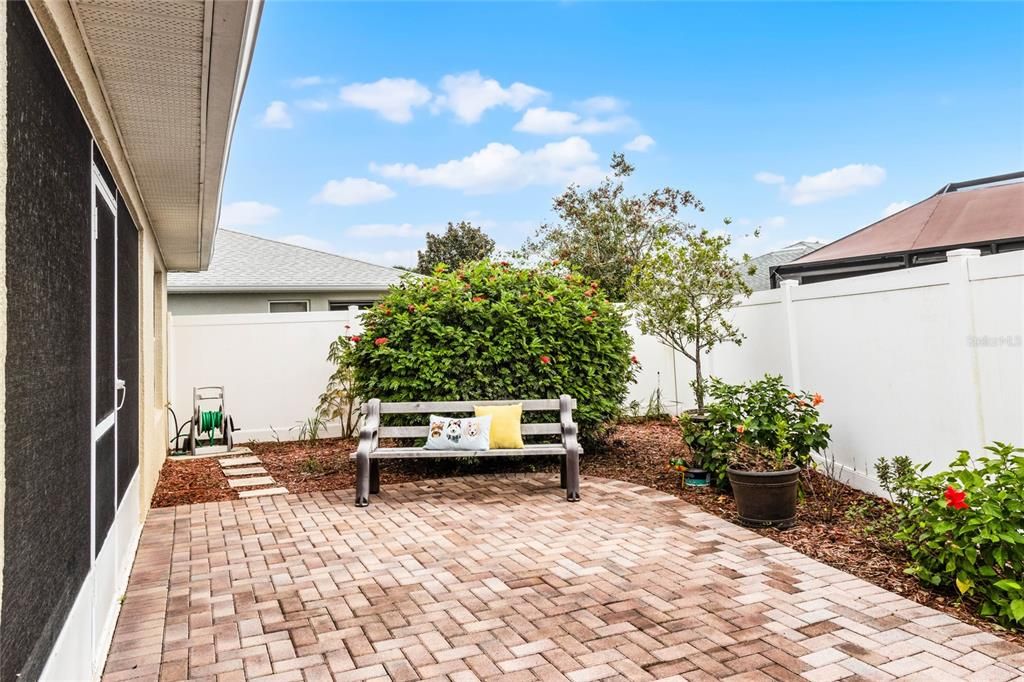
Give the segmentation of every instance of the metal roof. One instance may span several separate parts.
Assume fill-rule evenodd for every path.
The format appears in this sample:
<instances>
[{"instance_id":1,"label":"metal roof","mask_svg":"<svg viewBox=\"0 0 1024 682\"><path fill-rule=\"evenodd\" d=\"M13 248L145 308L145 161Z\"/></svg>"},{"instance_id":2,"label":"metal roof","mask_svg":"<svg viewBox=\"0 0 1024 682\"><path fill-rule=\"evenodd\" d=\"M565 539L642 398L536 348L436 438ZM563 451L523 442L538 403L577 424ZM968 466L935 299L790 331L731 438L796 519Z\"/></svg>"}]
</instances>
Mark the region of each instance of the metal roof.
<instances>
[{"instance_id":1,"label":"metal roof","mask_svg":"<svg viewBox=\"0 0 1024 682\"><path fill-rule=\"evenodd\" d=\"M748 275L744 269L743 278L754 291L771 289L770 271L772 267L791 262L823 246L823 242L809 241L800 241L778 250L769 252L753 258L748 263L756 268L754 275Z\"/></svg>"},{"instance_id":2,"label":"metal roof","mask_svg":"<svg viewBox=\"0 0 1024 682\"><path fill-rule=\"evenodd\" d=\"M827 245L794 261L794 265L801 264L840 261L878 255L904 253L931 249L940 250L975 244L1024 238L1024 182L1005 182L1024 178L1023 172L946 185L933 196Z\"/></svg>"},{"instance_id":3,"label":"metal roof","mask_svg":"<svg viewBox=\"0 0 1024 682\"><path fill-rule=\"evenodd\" d=\"M220 228L217 233L214 250L209 269L203 272L191 273L181 272L168 274L168 292L173 293L196 293L266 291L381 291L398 282L404 273L398 270L312 249Z\"/></svg>"}]
</instances>

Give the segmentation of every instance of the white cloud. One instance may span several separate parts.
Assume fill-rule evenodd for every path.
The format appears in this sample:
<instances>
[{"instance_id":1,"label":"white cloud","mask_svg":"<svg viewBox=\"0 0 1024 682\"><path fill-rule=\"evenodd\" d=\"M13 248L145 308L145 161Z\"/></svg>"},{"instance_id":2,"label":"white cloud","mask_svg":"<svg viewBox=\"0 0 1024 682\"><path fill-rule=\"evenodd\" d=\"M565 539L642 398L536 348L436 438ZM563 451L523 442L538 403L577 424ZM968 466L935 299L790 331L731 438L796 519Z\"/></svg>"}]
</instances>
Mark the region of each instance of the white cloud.
<instances>
[{"instance_id":1,"label":"white cloud","mask_svg":"<svg viewBox=\"0 0 1024 682\"><path fill-rule=\"evenodd\" d=\"M632 124L632 119L622 116L605 119L591 118L584 118L579 114L567 111L550 110L545 107L529 108L520 121L513 127L515 131L545 135L586 135L607 133L617 131Z\"/></svg>"},{"instance_id":2,"label":"white cloud","mask_svg":"<svg viewBox=\"0 0 1024 682\"><path fill-rule=\"evenodd\" d=\"M341 180L329 180L322 189L313 199L316 203L327 203L342 206L348 206L380 202L396 196L395 192L387 185L363 178L347 177Z\"/></svg>"},{"instance_id":3,"label":"white cloud","mask_svg":"<svg viewBox=\"0 0 1024 682\"><path fill-rule=\"evenodd\" d=\"M764 171L762 171L755 174L754 178L756 182L764 184L783 184L785 181L785 177L775 173Z\"/></svg>"},{"instance_id":4,"label":"white cloud","mask_svg":"<svg viewBox=\"0 0 1024 682\"><path fill-rule=\"evenodd\" d=\"M407 123L413 118L412 109L426 105L432 98L431 91L414 79L392 78L383 78L373 83L355 83L342 87L339 94L341 101L349 106L372 110L386 120L396 123Z\"/></svg>"},{"instance_id":5,"label":"white cloud","mask_svg":"<svg viewBox=\"0 0 1024 682\"><path fill-rule=\"evenodd\" d=\"M385 177L405 180L415 185L434 186L461 190L468 194L481 194L512 190L531 185L563 185L573 181L585 185L599 182L604 173L595 163L597 156L585 138L571 137L563 141L550 143L538 149L523 152L511 145L494 142L468 156L425 168L412 164L371 164L371 170Z\"/></svg>"},{"instance_id":6,"label":"white cloud","mask_svg":"<svg viewBox=\"0 0 1024 682\"><path fill-rule=\"evenodd\" d=\"M883 211L883 217L887 217L903 210L911 206L913 202L907 201L899 201L888 204Z\"/></svg>"},{"instance_id":7,"label":"white cloud","mask_svg":"<svg viewBox=\"0 0 1024 682\"><path fill-rule=\"evenodd\" d=\"M276 238L276 241L279 241L302 247L330 253L339 253L333 245L326 241L306 235L297 234Z\"/></svg>"},{"instance_id":8,"label":"white cloud","mask_svg":"<svg viewBox=\"0 0 1024 682\"><path fill-rule=\"evenodd\" d=\"M452 111L458 120L464 123L477 123L486 110L500 106L505 106L517 111L521 110L538 98L545 96L544 91L520 82L513 83L505 88L495 79L484 79L477 70L460 74L444 76L440 82L440 89L445 93L436 97L433 107L436 112L447 109Z\"/></svg>"},{"instance_id":9,"label":"white cloud","mask_svg":"<svg viewBox=\"0 0 1024 682\"><path fill-rule=\"evenodd\" d=\"M424 226L416 226L410 223L394 224L390 223L357 224L346 229L346 235L358 238L398 238L421 237L425 235L428 230L435 228Z\"/></svg>"},{"instance_id":10,"label":"white cloud","mask_svg":"<svg viewBox=\"0 0 1024 682\"><path fill-rule=\"evenodd\" d=\"M266 109L261 120L261 126L269 128L290 128L294 125L289 112L287 103L280 100L276 100L271 102Z\"/></svg>"},{"instance_id":11,"label":"white cloud","mask_svg":"<svg viewBox=\"0 0 1024 682\"><path fill-rule=\"evenodd\" d=\"M221 210L219 224L229 228L234 227L259 225L267 223L279 214L280 210L272 205L255 201L240 201L224 205Z\"/></svg>"},{"instance_id":12,"label":"white cloud","mask_svg":"<svg viewBox=\"0 0 1024 682\"><path fill-rule=\"evenodd\" d=\"M876 165L850 164L841 168L837 168L812 176L804 176L788 191L790 202L794 205L803 205L815 203L852 194L864 188L876 186L882 183L887 175L885 169Z\"/></svg>"},{"instance_id":13,"label":"white cloud","mask_svg":"<svg viewBox=\"0 0 1024 682\"><path fill-rule=\"evenodd\" d=\"M576 107L589 114L596 114L616 112L624 109L627 103L622 100L611 96L595 96L576 103Z\"/></svg>"},{"instance_id":14,"label":"white cloud","mask_svg":"<svg viewBox=\"0 0 1024 682\"><path fill-rule=\"evenodd\" d=\"M624 149L631 151L645 152L655 144L655 140L648 135L639 135L624 145Z\"/></svg>"},{"instance_id":15,"label":"white cloud","mask_svg":"<svg viewBox=\"0 0 1024 682\"><path fill-rule=\"evenodd\" d=\"M411 267L415 266L417 262L417 250L411 249L409 250L354 251L342 251L340 255L359 260L389 267L397 266Z\"/></svg>"},{"instance_id":16,"label":"white cloud","mask_svg":"<svg viewBox=\"0 0 1024 682\"><path fill-rule=\"evenodd\" d=\"M329 101L322 99L305 99L295 102L296 106L302 109L312 111L327 111L331 106Z\"/></svg>"},{"instance_id":17,"label":"white cloud","mask_svg":"<svg viewBox=\"0 0 1024 682\"><path fill-rule=\"evenodd\" d=\"M775 216L767 218L763 221L763 226L770 228L781 228L786 224L786 220L784 216Z\"/></svg>"},{"instance_id":18,"label":"white cloud","mask_svg":"<svg viewBox=\"0 0 1024 682\"><path fill-rule=\"evenodd\" d=\"M295 88L301 88L322 85L328 82L328 80L321 76L314 75L312 76L307 76L292 78L289 82L290 85Z\"/></svg>"}]
</instances>

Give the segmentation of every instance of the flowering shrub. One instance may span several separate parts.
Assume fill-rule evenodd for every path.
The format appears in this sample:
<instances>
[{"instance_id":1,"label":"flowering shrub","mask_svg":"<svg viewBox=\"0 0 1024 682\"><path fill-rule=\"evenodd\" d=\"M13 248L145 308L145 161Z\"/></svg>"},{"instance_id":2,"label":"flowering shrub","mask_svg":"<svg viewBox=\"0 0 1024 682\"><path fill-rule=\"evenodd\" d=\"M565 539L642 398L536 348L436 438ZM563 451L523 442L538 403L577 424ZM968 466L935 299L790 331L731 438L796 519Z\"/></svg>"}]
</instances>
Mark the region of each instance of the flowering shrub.
<instances>
[{"instance_id":1,"label":"flowering shrub","mask_svg":"<svg viewBox=\"0 0 1024 682\"><path fill-rule=\"evenodd\" d=\"M899 528L895 537L903 543L912 561L909 572L928 585L960 594L964 600L976 605L979 613L1009 628L1024 629L1024 472L1024 449L997 442L985 449L992 454L973 459L967 451L961 451L948 471L925 477L920 475L927 465L918 468L918 477L903 477L896 499L900 500L896 510Z\"/></svg>"},{"instance_id":2,"label":"flowering shrub","mask_svg":"<svg viewBox=\"0 0 1024 682\"><path fill-rule=\"evenodd\" d=\"M573 414L584 432L617 415L635 370L625 319L595 283L550 262L535 269L519 269L505 263L471 262L453 272L440 265L432 277L407 277L363 316L364 332L349 345L345 360L353 366L355 393L363 399L374 397L386 401L421 401L552 398L564 393L576 398L579 406Z\"/></svg>"},{"instance_id":3,"label":"flowering shrub","mask_svg":"<svg viewBox=\"0 0 1024 682\"><path fill-rule=\"evenodd\" d=\"M809 465L811 453L822 451L829 443L830 425L821 422L818 407L825 400L818 394L805 391L797 394L785 386L781 376L767 375L759 380L734 386L712 377L705 390L712 401L705 406L704 419L682 419L684 439L692 450L696 465L711 472L717 483L723 484L727 481L726 471L735 453L742 449L769 452L780 461L789 461L803 467Z\"/></svg>"}]
</instances>

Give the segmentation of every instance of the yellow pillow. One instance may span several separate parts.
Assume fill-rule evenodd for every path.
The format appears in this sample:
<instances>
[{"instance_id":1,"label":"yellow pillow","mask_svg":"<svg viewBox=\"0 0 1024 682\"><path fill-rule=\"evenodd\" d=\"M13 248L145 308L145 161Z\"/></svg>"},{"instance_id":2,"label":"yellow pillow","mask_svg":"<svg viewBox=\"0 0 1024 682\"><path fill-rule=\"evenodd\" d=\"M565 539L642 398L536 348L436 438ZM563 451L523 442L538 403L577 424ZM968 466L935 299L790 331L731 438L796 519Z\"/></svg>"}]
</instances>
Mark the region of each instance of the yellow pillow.
<instances>
[{"instance_id":1,"label":"yellow pillow","mask_svg":"<svg viewBox=\"0 0 1024 682\"><path fill-rule=\"evenodd\" d=\"M522 403L503 406L475 406L475 417L492 416L489 443L491 449L520 449L524 448L520 425L522 413Z\"/></svg>"}]
</instances>

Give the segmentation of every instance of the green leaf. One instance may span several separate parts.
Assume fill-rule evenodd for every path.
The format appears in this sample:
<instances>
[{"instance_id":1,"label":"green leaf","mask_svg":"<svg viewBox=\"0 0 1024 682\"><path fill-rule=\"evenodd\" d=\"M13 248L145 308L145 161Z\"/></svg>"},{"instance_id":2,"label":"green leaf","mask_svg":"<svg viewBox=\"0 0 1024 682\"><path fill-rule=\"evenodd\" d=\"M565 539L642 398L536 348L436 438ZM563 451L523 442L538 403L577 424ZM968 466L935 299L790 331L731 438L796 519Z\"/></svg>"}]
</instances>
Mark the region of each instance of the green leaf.
<instances>
[{"instance_id":1,"label":"green leaf","mask_svg":"<svg viewBox=\"0 0 1024 682\"><path fill-rule=\"evenodd\" d=\"M1019 591L1022 589L1020 584L1014 580L1008 579L1004 579L995 583L994 587L1001 589L1008 592L1013 591Z\"/></svg>"}]
</instances>

